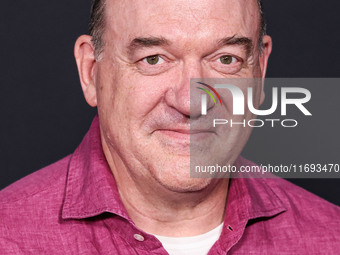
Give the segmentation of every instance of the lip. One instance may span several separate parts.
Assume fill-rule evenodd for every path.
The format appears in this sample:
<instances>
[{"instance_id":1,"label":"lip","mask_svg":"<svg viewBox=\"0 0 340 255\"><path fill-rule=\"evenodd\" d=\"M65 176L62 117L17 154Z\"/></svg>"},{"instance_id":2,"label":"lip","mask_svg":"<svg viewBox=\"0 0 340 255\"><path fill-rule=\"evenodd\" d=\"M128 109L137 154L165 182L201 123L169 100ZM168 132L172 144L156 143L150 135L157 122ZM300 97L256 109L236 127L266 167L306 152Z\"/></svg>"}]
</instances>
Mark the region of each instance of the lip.
<instances>
[{"instance_id":1,"label":"lip","mask_svg":"<svg viewBox=\"0 0 340 255\"><path fill-rule=\"evenodd\" d=\"M172 138L173 139L178 139L184 141L190 141L190 139L200 140L214 133L215 132L213 132L209 130L200 130L182 129L160 129L155 131L161 133L161 134Z\"/></svg>"}]
</instances>

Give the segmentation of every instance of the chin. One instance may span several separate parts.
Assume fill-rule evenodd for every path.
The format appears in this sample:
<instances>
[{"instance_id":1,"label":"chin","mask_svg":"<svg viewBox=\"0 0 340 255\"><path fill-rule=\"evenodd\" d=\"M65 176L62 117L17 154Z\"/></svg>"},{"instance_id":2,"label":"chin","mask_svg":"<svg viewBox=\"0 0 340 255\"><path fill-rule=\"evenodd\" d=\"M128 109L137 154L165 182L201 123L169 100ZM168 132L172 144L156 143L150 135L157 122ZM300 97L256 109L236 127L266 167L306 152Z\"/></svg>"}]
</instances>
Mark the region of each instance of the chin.
<instances>
[{"instance_id":1,"label":"chin","mask_svg":"<svg viewBox=\"0 0 340 255\"><path fill-rule=\"evenodd\" d=\"M162 158L152 160L153 164L149 164L149 171L155 180L163 187L170 191L179 193L196 192L203 190L212 182L212 178L192 178L190 174L190 167L192 163L189 156L183 155L177 155L164 153Z\"/></svg>"},{"instance_id":2,"label":"chin","mask_svg":"<svg viewBox=\"0 0 340 255\"><path fill-rule=\"evenodd\" d=\"M211 182L213 180L209 178L190 178L190 174L184 176L183 174L176 175L172 171L171 174L167 174L160 176L158 176L157 181L164 187L169 190L173 192L183 193L192 192L198 192L205 189Z\"/></svg>"}]
</instances>

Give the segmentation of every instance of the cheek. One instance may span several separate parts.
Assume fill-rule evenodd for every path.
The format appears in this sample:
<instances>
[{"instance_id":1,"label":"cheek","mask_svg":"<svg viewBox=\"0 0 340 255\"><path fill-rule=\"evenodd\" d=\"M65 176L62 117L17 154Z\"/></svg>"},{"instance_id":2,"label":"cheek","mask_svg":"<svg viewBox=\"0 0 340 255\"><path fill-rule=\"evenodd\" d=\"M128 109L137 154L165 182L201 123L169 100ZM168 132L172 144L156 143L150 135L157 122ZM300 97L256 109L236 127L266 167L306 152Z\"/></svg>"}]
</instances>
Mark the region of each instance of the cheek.
<instances>
[{"instance_id":1,"label":"cheek","mask_svg":"<svg viewBox=\"0 0 340 255\"><path fill-rule=\"evenodd\" d=\"M151 114L158 106L162 104L164 96L170 84L169 80L163 75L159 77L153 76L143 76L131 70L123 70L116 73L112 79L106 79L104 88L101 92L102 97L102 101L97 108L101 108L114 119L119 122L134 129L140 128L146 119L150 118Z\"/></svg>"},{"instance_id":2,"label":"cheek","mask_svg":"<svg viewBox=\"0 0 340 255\"><path fill-rule=\"evenodd\" d=\"M218 115L215 117L222 119L232 118L233 120L238 121L245 119L249 119L253 117L253 115L250 111L248 105L249 103L258 110L260 104L260 100L262 93L262 79L242 78L232 78L228 79L225 79L223 83L226 84L233 85L229 88L221 88L217 90L220 95L223 103L223 107L217 107L216 112ZM252 87L252 91L250 95L253 101L248 101L248 89ZM244 114L238 114L242 112Z\"/></svg>"},{"instance_id":3,"label":"cheek","mask_svg":"<svg viewBox=\"0 0 340 255\"><path fill-rule=\"evenodd\" d=\"M252 73L253 71L253 77L258 78L262 78L262 70L261 70L263 67L261 69L260 60L262 64L263 59L256 58L258 59L256 63L254 65Z\"/></svg>"},{"instance_id":4,"label":"cheek","mask_svg":"<svg viewBox=\"0 0 340 255\"><path fill-rule=\"evenodd\" d=\"M160 89L155 89L148 81L148 85L146 85L147 80L146 82L137 84L137 83L131 88L125 91L124 96L127 104L126 109L130 116L134 116L137 118L145 118L157 105L162 99L164 92Z\"/></svg>"},{"instance_id":5,"label":"cheek","mask_svg":"<svg viewBox=\"0 0 340 255\"><path fill-rule=\"evenodd\" d=\"M260 107L261 103L261 97L263 94L263 89L262 82L264 82L264 80L257 78L256 80L255 78L252 87L252 106L256 109L258 109ZM250 105L250 102L249 103Z\"/></svg>"}]
</instances>

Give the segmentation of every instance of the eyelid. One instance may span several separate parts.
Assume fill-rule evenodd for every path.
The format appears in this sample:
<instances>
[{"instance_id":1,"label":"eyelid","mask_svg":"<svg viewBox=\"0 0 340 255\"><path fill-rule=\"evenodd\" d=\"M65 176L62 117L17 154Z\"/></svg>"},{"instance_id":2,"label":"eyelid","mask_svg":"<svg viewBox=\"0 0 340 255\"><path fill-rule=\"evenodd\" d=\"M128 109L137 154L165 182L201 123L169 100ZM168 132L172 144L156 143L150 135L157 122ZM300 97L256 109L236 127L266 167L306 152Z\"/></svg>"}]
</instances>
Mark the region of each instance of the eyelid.
<instances>
[{"instance_id":1,"label":"eyelid","mask_svg":"<svg viewBox=\"0 0 340 255\"><path fill-rule=\"evenodd\" d=\"M240 57L236 56L232 54L220 54L216 57L214 58L220 63L221 63L220 60L221 57L225 56L229 56L233 58L233 60L235 59L236 61L242 64L244 61L244 59ZM234 64L235 63L234 61L230 64Z\"/></svg>"},{"instance_id":2,"label":"eyelid","mask_svg":"<svg viewBox=\"0 0 340 255\"><path fill-rule=\"evenodd\" d=\"M211 58L210 59L211 62L210 63L212 68L216 70L218 72L222 74L235 74L241 70L244 66L245 60L241 57L237 56L233 54L227 53L219 53L221 54L217 54ZM224 56L228 56L233 57L233 62L229 64L223 64L220 60L221 56L222 58Z\"/></svg>"},{"instance_id":3,"label":"eyelid","mask_svg":"<svg viewBox=\"0 0 340 255\"><path fill-rule=\"evenodd\" d=\"M137 70L142 74L148 76L152 76L159 75L170 69L173 65L171 65L172 63L171 58L170 60L165 56L161 54L152 54L140 59L136 62L136 64ZM150 64L146 61L148 57L152 57L154 56L158 56L159 58L158 63L156 64Z\"/></svg>"},{"instance_id":4,"label":"eyelid","mask_svg":"<svg viewBox=\"0 0 340 255\"><path fill-rule=\"evenodd\" d=\"M222 62L221 63L221 58L225 56L232 57L233 60L232 61L229 65L233 64L237 61L239 61L237 58L231 55L224 55L220 56L217 60L219 63L223 64ZM228 65L226 64L224 64L224 65Z\"/></svg>"},{"instance_id":5,"label":"eyelid","mask_svg":"<svg viewBox=\"0 0 340 255\"><path fill-rule=\"evenodd\" d=\"M147 58L155 56L158 56L159 58L159 62L156 64L154 65L158 65L164 63L165 61L164 57L160 56L162 55L157 54L153 55L150 55L145 57L140 60L141 61L145 63L145 64L152 65L147 62Z\"/></svg>"}]
</instances>

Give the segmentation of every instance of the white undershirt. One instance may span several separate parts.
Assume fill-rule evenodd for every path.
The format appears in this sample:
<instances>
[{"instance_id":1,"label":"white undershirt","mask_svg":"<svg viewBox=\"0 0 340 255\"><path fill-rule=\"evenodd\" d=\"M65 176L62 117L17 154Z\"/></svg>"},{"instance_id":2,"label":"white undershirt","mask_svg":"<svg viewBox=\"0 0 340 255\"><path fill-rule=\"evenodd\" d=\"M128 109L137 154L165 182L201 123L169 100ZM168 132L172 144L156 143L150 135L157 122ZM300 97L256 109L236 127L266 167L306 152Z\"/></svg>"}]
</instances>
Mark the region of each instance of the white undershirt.
<instances>
[{"instance_id":1,"label":"white undershirt","mask_svg":"<svg viewBox=\"0 0 340 255\"><path fill-rule=\"evenodd\" d=\"M196 236L188 237L167 237L155 235L156 238L160 241L167 252L171 255L207 255L209 251L213 245L219 238L223 227L223 223L211 231L204 234Z\"/></svg>"}]
</instances>

